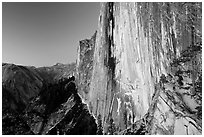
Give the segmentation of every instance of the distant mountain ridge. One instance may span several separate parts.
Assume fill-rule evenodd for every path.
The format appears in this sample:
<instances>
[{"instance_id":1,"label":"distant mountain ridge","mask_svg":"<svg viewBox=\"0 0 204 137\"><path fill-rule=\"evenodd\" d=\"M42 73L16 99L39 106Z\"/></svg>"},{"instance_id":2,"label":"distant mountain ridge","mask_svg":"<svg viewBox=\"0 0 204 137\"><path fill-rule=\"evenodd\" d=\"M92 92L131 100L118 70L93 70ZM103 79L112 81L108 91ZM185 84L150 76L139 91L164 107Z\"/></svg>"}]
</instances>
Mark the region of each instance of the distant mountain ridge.
<instances>
[{"instance_id":1,"label":"distant mountain ridge","mask_svg":"<svg viewBox=\"0 0 204 137\"><path fill-rule=\"evenodd\" d=\"M3 63L2 66L2 87L3 105L3 109L6 108L10 108L13 110L23 110L30 99L36 96L39 92L43 85L43 78L40 76L38 71L32 68L31 68L24 66L19 66L12 64Z\"/></svg>"},{"instance_id":2,"label":"distant mountain ridge","mask_svg":"<svg viewBox=\"0 0 204 137\"><path fill-rule=\"evenodd\" d=\"M58 63L55 65L48 67L41 67L37 68L32 66L24 66L12 64L4 63L2 63L2 84L3 90L2 95L3 93L3 109L4 107L8 107L12 109L13 110L20 110L24 109L27 103L34 97L39 93L43 85L43 84L50 83L54 83L58 81L60 79L64 77L69 77L69 76L74 74L75 67L75 63L69 64L64 64Z\"/></svg>"},{"instance_id":3,"label":"distant mountain ridge","mask_svg":"<svg viewBox=\"0 0 204 137\"><path fill-rule=\"evenodd\" d=\"M45 81L49 82L47 83L52 83L56 82L60 79L64 77L65 78L75 74L75 65L76 67L75 63L65 64L59 63L54 64L56 65L45 67L40 67L36 68L39 74L44 80Z\"/></svg>"},{"instance_id":4,"label":"distant mountain ridge","mask_svg":"<svg viewBox=\"0 0 204 137\"><path fill-rule=\"evenodd\" d=\"M30 134L28 135L35 134L96 134L97 127L95 119L89 111L88 106L84 104L77 92L77 87L75 83L75 63L68 64L64 64L58 63L55 65L48 67L42 67L38 68L31 66L23 66L12 64L2 63L2 84L3 88L2 93L3 97L2 122L2 128L3 134Z\"/></svg>"}]
</instances>

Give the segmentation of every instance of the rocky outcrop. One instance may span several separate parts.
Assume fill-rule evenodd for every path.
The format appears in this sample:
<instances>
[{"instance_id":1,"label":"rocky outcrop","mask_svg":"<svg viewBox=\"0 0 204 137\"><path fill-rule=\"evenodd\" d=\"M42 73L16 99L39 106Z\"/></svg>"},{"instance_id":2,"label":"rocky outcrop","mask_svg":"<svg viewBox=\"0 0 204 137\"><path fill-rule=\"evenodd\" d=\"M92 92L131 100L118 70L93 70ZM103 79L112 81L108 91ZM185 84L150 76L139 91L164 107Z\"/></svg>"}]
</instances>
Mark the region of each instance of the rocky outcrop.
<instances>
[{"instance_id":1,"label":"rocky outcrop","mask_svg":"<svg viewBox=\"0 0 204 137\"><path fill-rule=\"evenodd\" d=\"M90 49L94 54L89 56L93 62L92 74L89 74L90 83L89 87L85 90L81 89L81 91L86 91L82 94L91 111L96 117L101 116L104 133L109 133L109 125L114 123L118 133L128 134L128 132L121 132L126 129L131 130L133 134L201 134L202 124L199 122L201 118L200 112L201 106L201 88L197 88L199 92L196 92L196 85L202 81L200 77L202 69L201 64L201 43L201 21L202 17L201 12L201 3L102 3L101 8L96 38L95 46ZM194 55L188 57L188 54L183 53L189 51ZM82 62L83 58L79 57L78 62ZM87 76L82 76L78 79L85 79ZM81 50L79 55L84 55ZM195 53L193 49L199 49ZM83 70L90 69L85 67ZM90 60L87 64L89 66ZM87 91L88 88L91 90Z\"/></svg>"},{"instance_id":2,"label":"rocky outcrop","mask_svg":"<svg viewBox=\"0 0 204 137\"><path fill-rule=\"evenodd\" d=\"M70 69L61 64L57 64L51 68L45 67L37 69L34 67L27 67L3 64L3 117L2 124L3 134L123 134L138 134L142 135L149 134L181 134L185 135L202 133L202 84L202 38L201 27L202 15L201 3L124 3L101 3L101 8L97 32L92 38L81 41L78 50L78 55L76 73L72 72L75 70L74 63ZM23 110L27 104L29 104L24 112L20 113L12 110ZM76 75L76 86L74 77L66 79L71 75ZM98 119L96 124L94 116ZM28 103L31 98L35 98L29 103Z\"/></svg>"},{"instance_id":3,"label":"rocky outcrop","mask_svg":"<svg viewBox=\"0 0 204 137\"><path fill-rule=\"evenodd\" d=\"M81 98L78 94L78 91L75 84L74 69L75 71L75 64L65 65L61 64L57 64L53 66L49 67L43 67L39 68L23 66L16 65L3 63L2 66L3 70L2 81L3 88L2 93L3 97L2 104L3 104L2 111L2 133L8 135L21 134L89 134L96 134L97 126L94 117L90 113L87 107L87 105L82 102Z\"/></svg>"},{"instance_id":4,"label":"rocky outcrop","mask_svg":"<svg viewBox=\"0 0 204 137\"><path fill-rule=\"evenodd\" d=\"M78 95L75 83L72 81L72 77L71 79L63 80L57 84L53 85L52 84L46 87L42 90L40 95L32 101L25 111L26 113L24 117L28 124L31 130L34 134L67 134L78 135L83 134L81 135L88 134L96 134L97 126L94 117L90 114L86 104L82 103L82 101L79 95Z\"/></svg>"},{"instance_id":5,"label":"rocky outcrop","mask_svg":"<svg viewBox=\"0 0 204 137\"><path fill-rule=\"evenodd\" d=\"M40 76L37 71L32 68L24 66L19 66L12 64L3 63L2 66L2 134L10 135L19 134L33 134L26 123L22 118L22 113L25 108L32 98L34 98L40 91L43 85L43 80Z\"/></svg>"},{"instance_id":6,"label":"rocky outcrop","mask_svg":"<svg viewBox=\"0 0 204 137\"><path fill-rule=\"evenodd\" d=\"M82 102L81 98L78 94L77 87L76 89L75 79L73 75L72 77L60 79L56 84L50 83L48 84L44 83L43 87L39 94L29 102L25 110L19 112L11 111L11 109L6 109L3 112L2 128L3 134L18 134L22 135L29 134L29 135L34 134L34 135L39 134L53 134L58 135L56 134L64 135L62 134L81 135L86 135L96 134L97 130L97 126L95 118L91 114L86 104Z\"/></svg>"},{"instance_id":7,"label":"rocky outcrop","mask_svg":"<svg viewBox=\"0 0 204 137\"><path fill-rule=\"evenodd\" d=\"M76 71L77 77L78 89L81 96L86 100L86 93L87 95L90 89L89 88L89 87L92 74L93 68L93 59L95 44L96 36L97 32L95 32L93 36L89 39L82 40L79 42L79 46L77 50L77 56L78 54Z\"/></svg>"}]
</instances>

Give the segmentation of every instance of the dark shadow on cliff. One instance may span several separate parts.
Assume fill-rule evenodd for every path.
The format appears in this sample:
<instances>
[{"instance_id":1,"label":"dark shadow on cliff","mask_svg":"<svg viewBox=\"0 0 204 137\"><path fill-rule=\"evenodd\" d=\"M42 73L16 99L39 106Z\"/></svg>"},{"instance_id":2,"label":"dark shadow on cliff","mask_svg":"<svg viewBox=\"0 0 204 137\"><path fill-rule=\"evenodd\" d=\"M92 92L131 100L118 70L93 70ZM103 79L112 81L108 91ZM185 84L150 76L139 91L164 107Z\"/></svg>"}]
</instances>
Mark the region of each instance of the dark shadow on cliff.
<instances>
[{"instance_id":1,"label":"dark shadow on cliff","mask_svg":"<svg viewBox=\"0 0 204 137\"><path fill-rule=\"evenodd\" d=\"M85 135L96 134L97 126L94 117L90 113L86 104L82 103L81 99L77 92L77 88L75 82L75 76L71 76L73 77L60 79L57 83L53 84L44 83L43 87L38 96L33 99L28 105L24 111L24 112L16 114L17 113L8 113L8 116L4 116L3 121L3 134L62 134L81 135ZM12 123L18 123L18 127L17 125Z\"/></svg>"}]
</instances>

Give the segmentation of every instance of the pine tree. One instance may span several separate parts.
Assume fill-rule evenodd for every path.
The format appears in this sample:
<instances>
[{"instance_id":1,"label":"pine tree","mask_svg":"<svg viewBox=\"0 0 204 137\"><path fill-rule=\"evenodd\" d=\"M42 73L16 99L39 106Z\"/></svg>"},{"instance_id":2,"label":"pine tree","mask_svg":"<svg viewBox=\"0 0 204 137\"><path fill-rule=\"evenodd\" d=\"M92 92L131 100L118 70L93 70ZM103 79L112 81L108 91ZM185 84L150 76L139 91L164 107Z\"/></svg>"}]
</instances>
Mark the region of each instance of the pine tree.
<instances>
[{"instance_id":1,"label":"pine tree","mask_svg":"<svg viewBox=\"0 0 204 137\"><path fill-rule=\"evenodd\" d=\"M98 120L97 131L97 135L103 135L103 129L101 116L99 113L97 120Z\"/></svg>"},{"instance_id":2,"label":"pine tree","mask_svg":"<svg viewBox=\"0 0 204 137\"><path fill-rule=\"evenodd\" d=\"M127 121L128 123L127 116L127 110L125 109L123 113L124 120L125 128L127 128L127 123L128 125ZM125 107L126 109L126 106Z\"/></svg>"},{"instance_id":3,"label":"pine tree","mask_svg":"<svg viewBox=\"0 0 204 137\"><path fill-rule=\"evenodd\" d=\"M112 135L116 132L116 128L113 118L111 116L110 120L110 124L108 128L108 134L111 135Z\"/></svg>"}]
</instances>

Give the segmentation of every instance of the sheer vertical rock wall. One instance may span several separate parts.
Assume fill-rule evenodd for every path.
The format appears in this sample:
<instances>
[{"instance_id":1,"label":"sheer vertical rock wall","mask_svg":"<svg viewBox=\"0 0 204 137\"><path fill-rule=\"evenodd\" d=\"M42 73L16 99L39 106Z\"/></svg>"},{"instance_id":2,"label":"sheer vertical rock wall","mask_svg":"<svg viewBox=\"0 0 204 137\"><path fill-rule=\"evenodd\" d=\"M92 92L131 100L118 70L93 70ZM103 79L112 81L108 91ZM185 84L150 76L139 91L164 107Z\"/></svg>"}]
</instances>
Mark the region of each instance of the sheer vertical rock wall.
<instances>
[{"instance_id":1,"label":"sheer vertical rock wall","mask_svg":"<svg viewBox=\"0 0 204 137\"><path fill-rule=\"evenodd\" d=\"M78 84L78 91L82 97L83 99L87 100L87 96L86 95L89 91L89 87L92 74L93 68L93 57L95 45L95 41L97 32L95 32L93 36L89 39L82 40L79 42L79 46L77 50L78 55L77 62L76 72Z\"/></svg>"},{"instance_id":2,"label":"sheer vertical rock wall","mask_svg":"<svg viewBox=\"0 0 204 137\"><path fill-rule=\"evenodd\" d=\"M78 69L79 82L86 78L89 80L87 89L83 91L83 86L80 93L88 104L91 111L95 116L101 115L104 131L106 133L110 119L113 119L116 126L119 131L123 130L131 126L137 121L143 119L147 114L151 115L149 123L152 126L148 128L148 134L201 134L201 124L198 123L197 118L193 117L191 111L182 112L178 103L188 104L176 92L181 90L173 88L168 91L169 85L161 83L161 76L175 75L175 70L171 66L172 60L180 57L181 51L192 45L201 41L201 20L202 18L200 9L201 3L124 3L102 3L95 43L89 50L94 52L89 57L92 61L86 63L93 66L90 71L86 71L90 77L80 75L80 70ZM80 69L80 63L83 63L82 57L80 56L77 61ZM81 52L85 50L78 50L79 55L83 55L83 59L88 57ZM190 75L191 80L195 79ZM195 104L194 108L199 104ZM171 99L172 96L176 98Z\"/></svg>"}]
</instances>

